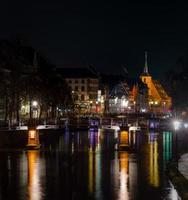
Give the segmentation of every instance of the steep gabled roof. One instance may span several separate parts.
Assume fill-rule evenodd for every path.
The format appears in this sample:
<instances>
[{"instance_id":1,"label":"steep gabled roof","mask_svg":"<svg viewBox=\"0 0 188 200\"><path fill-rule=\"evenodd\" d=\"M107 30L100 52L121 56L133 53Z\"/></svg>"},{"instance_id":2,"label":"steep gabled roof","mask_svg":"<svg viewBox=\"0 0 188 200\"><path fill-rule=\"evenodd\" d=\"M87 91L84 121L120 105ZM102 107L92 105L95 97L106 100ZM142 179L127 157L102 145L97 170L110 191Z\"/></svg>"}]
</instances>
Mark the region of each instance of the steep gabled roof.
<instances>
[{"instance_id":1,"label":"steep gabled roof","mask_svg":"<svg viewBox=\"0 0 188 200\"><path fill-rule=\"evenodd\" d=\"M161 84L158 80L153 80L153 82L158 92L158 93L162 99L168 99L169 97Z\"/></svg>"},{"instance_id":2,"label":"steep gabled roof","mask_svg":"<svg viewBox=\"0 0 188 200\"><path fill-rule=\"evenodd\" d=\"M118 84L112 89L112 91L110 93L110 97L113 97L111 98L115 97L122 98L120 97L124 96L128 97L129 95L129 88L126 82L122 82Z\"/></svg>"}]
</instances>

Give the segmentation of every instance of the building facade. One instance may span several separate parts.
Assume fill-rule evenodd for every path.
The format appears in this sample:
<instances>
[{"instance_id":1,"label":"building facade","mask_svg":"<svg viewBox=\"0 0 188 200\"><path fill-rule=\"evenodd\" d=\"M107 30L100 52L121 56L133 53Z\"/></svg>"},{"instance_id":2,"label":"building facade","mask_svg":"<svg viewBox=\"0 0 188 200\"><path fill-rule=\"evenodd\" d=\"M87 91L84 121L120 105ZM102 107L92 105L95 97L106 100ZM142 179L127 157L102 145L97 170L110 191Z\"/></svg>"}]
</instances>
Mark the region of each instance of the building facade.
<instances>
[{"instance_id":1,"label":"building facade","mask_svg":"<svg viewBox=\"0 0 188 200\"><path fill-rule=\"evenodd\" d=\"M155 113L166 113L171 112L171 108L172 104L171 98L167 93L161 84L158 80L153 80L152 76L150 75L148 71L147 56L147 51L145 54L145 63L144 70L140 77L140 78L144 84L146 84L148 88L148 111Z\"/></svg>"},{"instance_id":2,"label":"building facade","mask_svg":"<svg viewBox=\"0 0 188 200\"><path fill-rule=\"evenodd\" d=\"M98 75L93 72L88 68L58 68L57 70L62 76L65 80L69 87L72 92L72 96L75 103L75 111L81 113L91 113L100 112L101 106L102 102L103 103L100 90L99 89L99 79Z\"/></svg>"},{"instance_id":3,"label":"building facade","mask_svg":"<svg viewBox=\"0 0 188 200\"><path fill-rule=\"evenodd\" d=\"M133 84L130 91L129 99L129 103L132 112L148 112L148 89L147 85L143 83L140 79L137 79Z\"/></svg>"},{"instance_id":4,"label":"building facade","mask_svg":"<svg viewBox=\"0 0 188 200\"><path fill-rule=\"evenodd\" d=\"M129 88L126 82L121 82L114 87L109 96L108 103L108 108L107 113L114 114L123 114L129 112L130 109L129 104Z\"/></svg>"}]
</instances>

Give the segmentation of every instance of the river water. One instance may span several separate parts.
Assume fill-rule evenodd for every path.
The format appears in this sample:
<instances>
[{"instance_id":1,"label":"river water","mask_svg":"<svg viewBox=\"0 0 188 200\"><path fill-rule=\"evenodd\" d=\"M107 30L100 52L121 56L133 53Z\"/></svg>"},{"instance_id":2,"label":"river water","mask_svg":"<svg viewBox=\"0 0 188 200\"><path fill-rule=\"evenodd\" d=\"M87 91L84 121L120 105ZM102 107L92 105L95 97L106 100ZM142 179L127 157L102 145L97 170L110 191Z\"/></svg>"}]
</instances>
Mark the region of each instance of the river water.
<instances>
[{"instance_id":1,"label":"river water","mask_svg":"<svg viewBox=\"0 0 188 200\"><path fill-rule=\"evenodd\" d=\"M143 200L147 199L158 200L162 199L171 200L175 200L179 199L176 191L168 179L165 172L166 168L166 163L173 157L173 134L168 131L159 133L144 131L146 132L133 133L130 139L131 150L118 150L117 139L117 133L94 130L89 131L73 132L68 131L60 133L46 133L40 136L41 150L28 150L17 148L1 148L0 153L0 199L11 200L19 199L20 200L40 200L45 199L54 200L62 199L69 200L78 199L82 200L87 199L112 200Z\"/></svg>"}]
</instances>

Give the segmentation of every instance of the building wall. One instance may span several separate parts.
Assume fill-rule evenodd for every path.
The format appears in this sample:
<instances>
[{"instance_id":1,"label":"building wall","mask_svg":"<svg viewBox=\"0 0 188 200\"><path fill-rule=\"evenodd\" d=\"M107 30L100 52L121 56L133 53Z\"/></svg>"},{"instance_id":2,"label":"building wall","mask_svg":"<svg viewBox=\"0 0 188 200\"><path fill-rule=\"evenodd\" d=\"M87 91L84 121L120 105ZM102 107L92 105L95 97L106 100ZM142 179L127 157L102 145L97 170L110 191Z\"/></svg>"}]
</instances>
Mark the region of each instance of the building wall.
<instances>
[{"instance_id":1,"label":"building wall","mask_svg":"<svg viewBox=\"0 0 188 200\"><path fill-rule=\"evenodd\" d=\"M128 99L124 96L120 97L122 98L114 97L116 98L109 98L109 110L108 112L113 114L117 114L124 113L128 112Z\"/></svg>"},{"instance_id":2,"label":"building wall","mask_svg":"<svg viewBox=\"0 0 188 200\"><path fill-rule=\"evenodd\" d=\"M134 84L130 93L130 96L129 103L131 107L132 112L147 112L148 110L148 88L146 87L140 86L139 84L135 84L135 86Z\"/></svg>"},{"instance_id":3,"label":"building wall","mask_svg":"<svg viewBox=\"0 0 188 200\"><path fill-rule=\"evenodd\" d=\"M140 79L141 77L142 82L147 84L149 90L148 91L149 96L148 97L149 104L149 108L151 112L157 112L161 113L168 112L170 110L171 106L171 99L166 93L164 89L160 83L158 82L159 87L157 87L155 82L156 81L152 80L152 77L148 75L141 75ZM163 95L162 92L160 90L164 91L163 92Z\"/></svg>"},{"instance_id":4,"label":"building wall","mask_svg":"<svg viewBox=\"0 0 188 200\"><path fill-rule=\"evenodd\" d=\"M96 111L96 106L98 106L98 98L99 80L96 78L67 78L65 79L72 92L73 98L76 104L79 106L81 105L83 108L83 112L94 112L95 109Z\"/></svg>"},{"instance_id":5,"label":"building wall","mask_svg":"<svg viewBox=\"0 0 188 200\"><path fill-rule=\"evenodd\" d=\"M148 92L149 98L151 98L155 99L159 101L161 101L161 98L154 84L153 85L152 77L150 76L141 76L141 79L143 83L147 84L148 88L149 88Z\"/></svg>"}]
</instances>

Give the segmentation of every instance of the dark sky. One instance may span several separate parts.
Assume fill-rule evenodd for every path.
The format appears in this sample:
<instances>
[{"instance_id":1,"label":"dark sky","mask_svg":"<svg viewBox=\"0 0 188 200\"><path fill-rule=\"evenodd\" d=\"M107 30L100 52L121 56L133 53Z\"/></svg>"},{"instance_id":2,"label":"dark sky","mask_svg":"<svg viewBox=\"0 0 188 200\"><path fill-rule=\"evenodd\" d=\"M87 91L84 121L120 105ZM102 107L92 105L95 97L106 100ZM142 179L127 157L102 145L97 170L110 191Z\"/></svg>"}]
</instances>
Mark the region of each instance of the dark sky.
<instances>
[{"instance_id":1,"label":"dark sky","mask_svg":"<svg viewBox=\"0 0 188 200\"><path fill-rule=\"evenodd\" d=\"M177 58L182 55L188 48L188 4L165 1L150 1L150 3L133 3L126 1L122 2L114 1L94 1L90 0L85 2L81 1L60 1L53 0L39 1L31 1L27 0L13 1L14 0L1 3L0 12L0 24L1 28L0 35L1 38L8 37L21 36L31 43L35 48L39 49L49 58L51 62L61 66L77 66L91 64L95 65L100 70L115 73L122 73L122 65L126 66L129 72L132 74L140 73L144 66L144 51L147 50L149 59L149 70L155 76L159 77L165 71L175 65Z\"/></svg>"}]
</instances>

